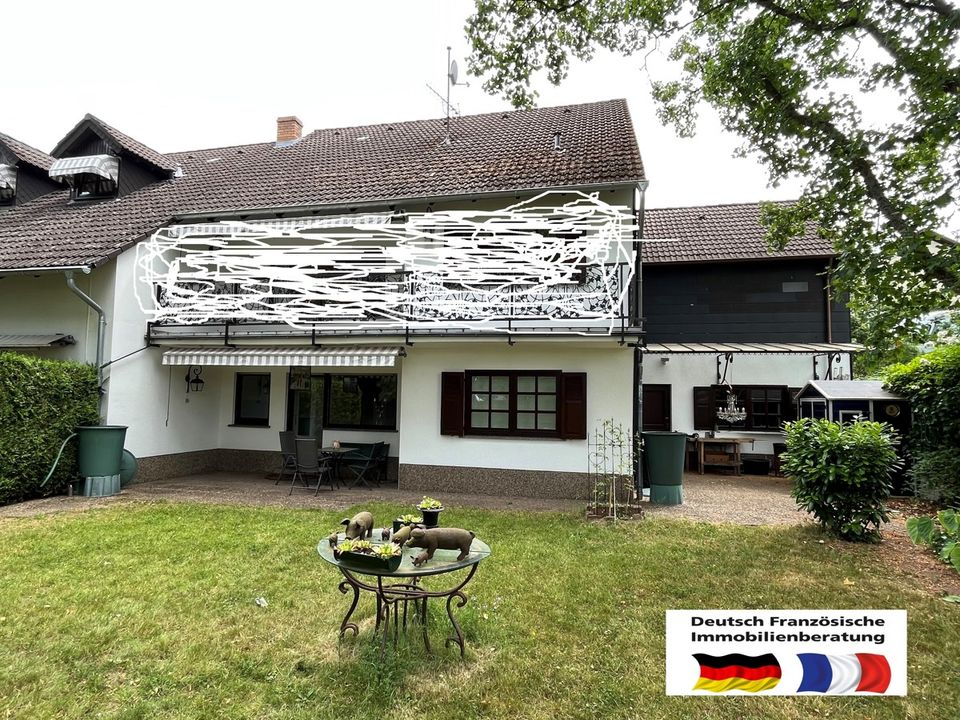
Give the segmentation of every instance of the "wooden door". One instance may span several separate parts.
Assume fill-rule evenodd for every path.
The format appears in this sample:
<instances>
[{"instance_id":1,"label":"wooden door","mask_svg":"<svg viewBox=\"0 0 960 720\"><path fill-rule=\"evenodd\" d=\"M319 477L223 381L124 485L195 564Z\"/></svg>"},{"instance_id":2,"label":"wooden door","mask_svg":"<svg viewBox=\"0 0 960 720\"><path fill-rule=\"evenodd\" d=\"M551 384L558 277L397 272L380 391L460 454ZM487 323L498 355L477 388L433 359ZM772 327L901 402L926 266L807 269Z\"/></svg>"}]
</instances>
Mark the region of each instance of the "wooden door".
<instances>
[{"instance_id":1,"label":"wooden door","mask_svg":"<svg viewBox=\"0 0 960 720\"><path fill-rule=\"evenodd\" d=\"M656 431L672 431L671 408L671 385L644 384L643 389L643 413L642 418L643 430Z\"/></svg>"}]
</instances>

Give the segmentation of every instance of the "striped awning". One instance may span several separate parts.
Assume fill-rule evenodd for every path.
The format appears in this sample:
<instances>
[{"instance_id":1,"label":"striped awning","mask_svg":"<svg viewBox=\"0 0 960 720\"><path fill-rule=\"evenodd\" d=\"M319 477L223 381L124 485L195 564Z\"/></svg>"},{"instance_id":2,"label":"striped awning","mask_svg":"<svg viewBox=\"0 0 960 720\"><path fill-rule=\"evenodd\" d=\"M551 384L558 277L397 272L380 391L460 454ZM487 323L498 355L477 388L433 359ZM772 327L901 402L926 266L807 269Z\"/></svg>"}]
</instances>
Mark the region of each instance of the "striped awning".
<instances>
[{"instance_id":1,"label":"striped awning","mask_svg":"<svg viewBox=\"0 0 960 720\"><path fill-rule=\"evenodd\" d=\"M164 351L162 358L162 365L191 366L278 367L297 366L324 367L393 367L403 348L398 346L359 346L307 347L181 347Z\"/></svg>"},{"instance_id":2,"label":"striped awning","mask_svg":"<svg viewBox=\"0 0 960 720\"><path fill-rule=\"evenodd\" d=\"M6 188L12 191L16 191L17 171L14 165L0 164L0 188Z\"/></svg>"},{"instance_id":3,"label":"striped awning","mask_svg":"<svg viewBox=\"0 0 960 720\"><path fill-rule=\"evenodd\" d=\"M686 353L715 354L737 353L742 354L817 354L858 352L863 350L863 346L855 343L717 343L699 343L688 342L684 343L648 343L643 350L649 354L682 354Z\"/></svg>"},{"instance_id":4,"label":"striped awning","mask_svg":"<svg viewBox=\"0 0 960 720\"><path fill-rule=\"evenodd\" d=\"M39 348L55 346L73 345L76 342L72 335L62 334L31 335L25 334L0 334L0 348Z\"/></svg>"},{"instance_id":5,"label":"striped awning","mask_svg":"<svg viewBox=\"0 0 960 720\"><path fill-rule=\"evenodd\" d=\"M54 179L63 178L86 173L94 174L117 182L119 175L119 159L111 155L94 155L92 156L73 157L57 159L50 167L49 176Z\"/></svg>"}]
</instances>

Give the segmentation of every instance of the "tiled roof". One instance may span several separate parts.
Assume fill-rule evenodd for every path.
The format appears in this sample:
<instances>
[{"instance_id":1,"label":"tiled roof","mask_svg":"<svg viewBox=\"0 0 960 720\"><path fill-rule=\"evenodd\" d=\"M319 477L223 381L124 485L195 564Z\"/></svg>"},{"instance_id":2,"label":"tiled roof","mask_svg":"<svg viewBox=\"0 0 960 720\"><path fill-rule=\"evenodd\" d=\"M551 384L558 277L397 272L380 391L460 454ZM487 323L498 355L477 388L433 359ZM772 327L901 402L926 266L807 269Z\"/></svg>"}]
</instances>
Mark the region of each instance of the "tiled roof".
<instances>
[{"instance_id":1,"label":"tiled roof","mask_svg":"<svg viewBox=\"0 0 960 720\"><path fill-rule=\"evenodd\" d=\"M755 203L656 209L647 209L644 218L644 239L661 241L643 244L643 261L649 264L663 264L808 257L819 258L834 256L834 252L829 241L820 238L812 227L808 228L803 236L791 241L783 251L769 252L764 238L765 230L760 223L760 205Z\"/></svg>"},{"instance_id":2,"label":"tiled roof","mask_svg":"<svg viewBox=\"0 0 960 720\"><path fill-rule=\"evenodd\" d=\"M171 166L181 166L182 176L152 184L115 200L94 204L70 203L68 191L52 193L0 215L0 268L100 264L177 215L260 209L359 204L511 191L636 183L645 176L626 101L614 101L453 118L447 145L443 119L314 131L295 143L283 146L267 143L169 154L163 157ZM554 134L559 133L560 151L554 147Z\"/></svg>"},{"instance_id":3,"label":"tiled roof","mask_svg":"<svg viewBox=\"0 0 960 720\"><path fill-rule=\"evenodd\" d=\"M53 150L52 155L59 158L75 135L86 127L92 127L97 134L101 135L123 150L139 158L161 170L172 171L175 167L167 157L104 122L92 114L86 114L82 120L63 138Z\"/></svg>"},{"instance_id":4,"label":"tiled roof","mask_svg":"<svg viewBox=\"0 0 960 720\"><path fill-rule=\"evenodd\" d=\"M6 134L0 133L0 144L4 145L19 161L27 163L43 171L48 171L54 159L49 155Z\"/></svg>"}]
</instances>

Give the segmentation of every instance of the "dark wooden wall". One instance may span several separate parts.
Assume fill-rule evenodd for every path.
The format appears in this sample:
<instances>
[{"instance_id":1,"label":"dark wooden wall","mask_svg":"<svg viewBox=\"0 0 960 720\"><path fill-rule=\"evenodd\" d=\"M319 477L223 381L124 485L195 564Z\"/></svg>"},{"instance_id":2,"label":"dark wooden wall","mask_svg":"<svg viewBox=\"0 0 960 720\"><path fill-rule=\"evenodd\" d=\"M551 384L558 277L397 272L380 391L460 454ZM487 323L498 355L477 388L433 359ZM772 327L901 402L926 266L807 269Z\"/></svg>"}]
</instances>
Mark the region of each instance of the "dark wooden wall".
<instances>
[{"instance_id":1,"label":"dark wooden wall","mask_svg":"<svg viewBox=\"0 0 960 720\"><path fill-rule=\"evenodd\" d=\"M61 185L51 180L48 175L35 170L31 167L25 167L23 163L20 163L17 170L16 204L20 205L28 202L36 198L58 190L65 190L66 186Z\"/></svg>"},{"instance_id":2,"label":"dark wooden wall","mask_svg":"<svg viewBox=\"0 0 960 720\"><path fill-rule=\"evenodd\" d=\"M669 265L645 265L643 269L643 314L646 319L647 342L827 342L825 262L812 260L772 261ZM835 299L832 340L836 342L850 342L849 311Z\"/></svg>"}]
</instances>

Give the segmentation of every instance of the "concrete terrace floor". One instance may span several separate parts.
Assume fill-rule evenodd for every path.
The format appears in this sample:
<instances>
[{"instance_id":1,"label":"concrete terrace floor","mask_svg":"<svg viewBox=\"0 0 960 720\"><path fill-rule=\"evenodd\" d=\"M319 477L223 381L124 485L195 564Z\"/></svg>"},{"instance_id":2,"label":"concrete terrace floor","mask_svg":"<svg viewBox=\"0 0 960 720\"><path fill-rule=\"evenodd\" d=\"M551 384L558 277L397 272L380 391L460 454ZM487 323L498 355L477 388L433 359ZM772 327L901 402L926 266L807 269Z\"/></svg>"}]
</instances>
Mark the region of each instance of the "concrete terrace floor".
<instances>
[{"instance_id":1,"label":"concrete terrace floor","mask_svg":"<svg viewBox=\"0 0 960 720\"><path fill-rule=\"evenodd\" d=\"M316 496L313 490L297 489L290 495L288 481L279 485L259 474L211 473L147 482L135 482L125 488L120 495L108 498L50 497L0 508L0 517L28 517L34 515L74 511L126 502L162 501L302 508L323 508L342 509L373 500L411 506L421 499L423 492L398 490L395 485L384 484L381 488L323 489ZM684 480L684 504L668 507L642 503L647 515L690 519L697 521L757 525L797 524L810 517L798 509L789 494L790 482L782 478L758 476L701 475L688 473ZM447 507L476 507L496 510L582 512L585 506L584 501L467 494L444 493L441 498Z\"/></svg>"}]
</instances>

